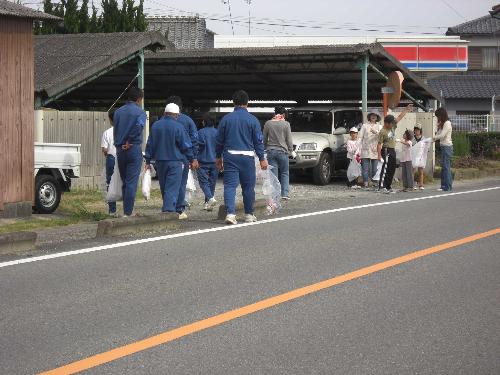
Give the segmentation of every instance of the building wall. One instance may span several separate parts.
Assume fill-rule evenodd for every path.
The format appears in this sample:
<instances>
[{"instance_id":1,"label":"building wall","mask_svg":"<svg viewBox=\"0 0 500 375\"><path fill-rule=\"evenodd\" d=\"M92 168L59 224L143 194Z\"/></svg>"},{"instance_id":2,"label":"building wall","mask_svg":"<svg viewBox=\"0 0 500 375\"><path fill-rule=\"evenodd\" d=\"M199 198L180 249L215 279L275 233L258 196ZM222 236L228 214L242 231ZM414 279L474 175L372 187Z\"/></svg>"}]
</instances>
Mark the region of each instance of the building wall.
<instances>
[{"instance_id":1,"label":"building wall","mask_svg":"<svg viewBox=\"0 0 500 375\"><path fill-rule=\"evenodd\" d=\"M34 192L34 179L33 175L34 159L33 131L34 127L34 67L32 25L32 20L0 16L0 141L0 215L4 208L6 203L20 203L31 204Z\"/></svg>"},{"instance_id":2,"label":"building wall","mask_svg":"<svg viewBox=\"0 0 500 375\"><path fill-rule=\"evenodd\" d=\"M458 110L460 113L466 112L477 113L479 112L490 113L491 109L491 98L489 99L446 99L446 108L450 115L456 115Z\"/></svg>"},{"instance_id":3,"label":"building wall","mask_svg":"<svg viewBox=\"0 0 500 375\"><path fill-rule=\"evenodd\" d=\"M168 40L174 44L177 49L196 49L213 48L213 34L206 30L206 22L204 19L196 17L158 17L156 18L147 18L149 32L150 31L159 31L166 36Z\"/></svg>"}]
</instances>

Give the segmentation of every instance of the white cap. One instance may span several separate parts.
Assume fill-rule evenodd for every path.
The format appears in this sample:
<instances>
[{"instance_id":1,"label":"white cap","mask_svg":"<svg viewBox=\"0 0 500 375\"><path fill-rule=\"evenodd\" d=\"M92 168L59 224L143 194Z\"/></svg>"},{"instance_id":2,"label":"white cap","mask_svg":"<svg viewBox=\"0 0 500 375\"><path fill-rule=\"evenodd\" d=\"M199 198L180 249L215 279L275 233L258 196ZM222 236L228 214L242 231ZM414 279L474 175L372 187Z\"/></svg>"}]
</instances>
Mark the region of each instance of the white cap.
<instances>
[{"instance_id":1,"label":"white cap","mask_svg":"<svg viewBox=\"0 0 500 375\"><path fill-rule=\"evenodd\" d=\"M349 132L353 132L358 133L358 129L356 127L352 127L349 131Z\"/></svg>"},{"instance_id":2,"label":"white cap","mask_svg":"<svg viewBox=\"0 0 500 375\"><path fill-rule=\"evenodd\" d=\"M166 105L165 109L165 113L179 114L180 112L179 106L177 104L173 103L170 103Z\"/></svg>"}]
</instances>

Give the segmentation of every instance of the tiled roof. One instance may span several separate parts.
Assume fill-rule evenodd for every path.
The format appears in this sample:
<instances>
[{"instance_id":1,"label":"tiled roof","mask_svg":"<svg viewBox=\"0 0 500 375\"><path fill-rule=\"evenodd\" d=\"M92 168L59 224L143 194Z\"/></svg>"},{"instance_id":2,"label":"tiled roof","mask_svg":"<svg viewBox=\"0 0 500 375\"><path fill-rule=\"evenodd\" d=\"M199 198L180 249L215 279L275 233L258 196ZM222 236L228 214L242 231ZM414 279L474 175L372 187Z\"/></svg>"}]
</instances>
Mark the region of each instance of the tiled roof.
<instances>
[{"instance_id":1,"label":"tiled roof","mask_svg":"<svg viewBox=\"0 0 500 375\"><path fill-rule=\"evenodd\" d=\"M85 80L145 48L153 48L167 46L173 47L160 33L156 32L104 33L89 34L56 34L35 36L35 92L43 92L48 96L53 96L76 85Z\"/></svg>"},{"instance_id":2,"label":"tiled roof","mask_svg":"<svg viewBox=\"0 0 500 375\"><path fill-rule=\"evenodd\" d=\"M469 21L453 27L448 28L447 35L489 35L500 32L500 19L494 18L488 14L489 15L473 20Z\"/></svg>"},{"instance_id":3,"label":"tiled roof","mask_svg":"<svg viewBox=\"0 0 500 375\"><path fill-rule=\"evenodd\" d=\"M481 99L490 98L494 95L500 95L500 72L493 72L489 73L481 72L467 72L457 74L440 76L429 80L428 83L435 91L442 92L445 99Z\"/></svg>"},{"instance_id":4,"label":"tiled roof","mask_svg":"<svg viewBox=\"0 0 500 375\"><path fill-rule=\"evenodd\" d=\"M36 20L60 20L60 18L55 16L44 13L9 1L4 0L0 0L0 16L7 16L11 17L24 18Z\"/></svg>"}]
</instances>

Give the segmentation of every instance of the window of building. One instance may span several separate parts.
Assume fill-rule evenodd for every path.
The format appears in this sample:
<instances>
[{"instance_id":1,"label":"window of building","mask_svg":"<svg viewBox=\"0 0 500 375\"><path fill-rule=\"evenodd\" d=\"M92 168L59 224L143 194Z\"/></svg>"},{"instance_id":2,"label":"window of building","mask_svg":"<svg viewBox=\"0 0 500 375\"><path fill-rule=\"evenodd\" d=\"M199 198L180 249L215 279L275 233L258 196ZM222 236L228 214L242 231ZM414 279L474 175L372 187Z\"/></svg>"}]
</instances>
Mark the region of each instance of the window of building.
<instances>
[{"instance_id":1,"label":"window of building","mask_svg":"<svg viewBox=\"0 0 500 375\"><path fill-rule=\"evenodd\" d=\"M499 58L499 49L494 47L492 48L483 48L483 69L500 69Z\"/></svg>"}]
</instances>

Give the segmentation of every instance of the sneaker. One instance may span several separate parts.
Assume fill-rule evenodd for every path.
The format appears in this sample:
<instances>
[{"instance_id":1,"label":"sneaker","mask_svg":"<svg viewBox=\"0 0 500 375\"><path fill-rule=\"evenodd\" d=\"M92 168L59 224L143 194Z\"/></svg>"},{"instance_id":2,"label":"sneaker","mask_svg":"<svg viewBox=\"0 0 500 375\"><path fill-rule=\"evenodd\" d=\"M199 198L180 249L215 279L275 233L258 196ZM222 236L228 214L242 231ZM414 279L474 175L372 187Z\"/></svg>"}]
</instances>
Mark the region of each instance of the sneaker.
<instances>
[{"instance_id":1,"label":"sneaker","mask_svg":"<svg viewBox=\"0 0 500 375\"><path fill-rule=\"evenodd\" d=\"M207 211L211 211L212 209L208 202L204 204L203 210Z\"/></svg>"},{"instance_id":2,"label":"sneaker","mask_svg":"<svg viewBox=\"0 0 500 375\"><path fill-rule=\"evenodd\" d=\"M178 219L180 220L184 220L188 219L188 215L184 212L183 212L179 214Z\"/></svg>"},{"instance_id":3,"label":"sneaker","mask_svg":"<svg viewBox=\"0 0 500 375\"><path fill-rule=\"evenodd\" d=\"M423 191L424 190L426 189L422 186L418 188L420 189L419 190Z\"/></svg>"},{"instance_id":4,"label":"sneaker","mask_svg":"<svg viewBox=\"0 0 500 375\"><path fill-rule=\"evenodd\" d=\"M443 188L439 188L439 189L436 190L440 192L444 191L444 189Z\"/></svg>"},{"instance_id":5,"label":"sneaker","mask_svg":"<svg viewBox=\"0 0 500 375\"><path fill-rule=\"evenodd\" d=\"M413 190L417 190L419 189L415 186L414 185Z\"/></svg>"},{"instance_id":6,"label":"sneaker","mask_svg":"<svg viewBox=\"0 0 500 375\"><path fill-rule=\"evenodd\" d=\"M213 208L214 207L217 205L217 201L216 199L212 197L212 199L211 197L207 203L209 204L209 206Z\"/></svg>"},{"instance_id":7,"label":"sneaker","mask_svg":"<svg viewBox=\"0 0 500 375\"><path fill-rule=\"evenodd\" d=\"M225 223L230 225L234 225L238 224L238 223L236 219L236 215L232 214L229 214L226 216Z\"/></svg>"},{"instance_id":8,"label":"sneaker","mask_svg":"<svg viewBox=\"0 0 500 375\"><path fill-rule=\"evenodd\" d=\"M257 219L255 215L251 214L246 214L245 217L245 223L250 223L257 222Z\"/></svg>"},{"instance_id":9,"label":"sneaker","mask_svg":"<svg viewBox=\"0 0 500 375\"><path fill-rule=\"evenodd\" d=\"M285 201L289 201L290 199L290 197L288 196L283 196L281 199Z\"/></svg>"},{"instance_id":10,"label":"sneaker","mask_svg":"<svg viewBox=\"0 0 500 375\"><path fill-rule=\"evenodd\" d=\"M355 185L351 186L351 189L356 190L360 188L358 185Z\"/></svg>"}]
</instances>

